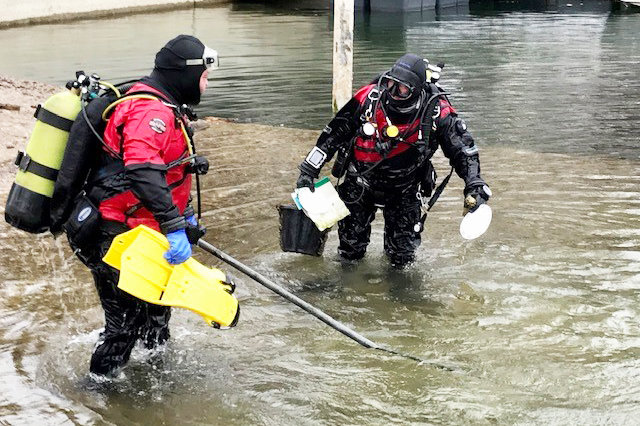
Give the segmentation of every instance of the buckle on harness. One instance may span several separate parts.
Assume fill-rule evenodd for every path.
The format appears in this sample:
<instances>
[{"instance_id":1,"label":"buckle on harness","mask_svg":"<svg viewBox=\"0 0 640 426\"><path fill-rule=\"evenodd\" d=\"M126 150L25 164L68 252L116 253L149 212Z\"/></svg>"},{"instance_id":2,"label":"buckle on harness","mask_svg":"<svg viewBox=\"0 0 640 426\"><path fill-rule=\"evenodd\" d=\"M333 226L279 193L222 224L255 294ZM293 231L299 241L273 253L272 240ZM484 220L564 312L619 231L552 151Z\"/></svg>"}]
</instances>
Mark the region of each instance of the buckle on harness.
<instances>
[{"instance_id":1,"label":"buckle on harness","mask_svg":"<svg viewBox=\"0 0 640 426\"><path fill-rule=\"evenodd\" d=\"M16 158L14 162L14 164L20 168L20 165L24 156L25 156L25 153L21 151L18 151Z\"/></svg>"},{"instance_id":2,"label":"buckle on harness","mask_svg":"<svg viewBox=\"0 0 640 426\"><path fill-rule=\"evenodd\" d=\"M24 172L28 170L29 165L32 161L31 157L27 154L20 151L19 151L18 155L16 159L16 164L20 170Z\"/></svg>"}]
</instances>

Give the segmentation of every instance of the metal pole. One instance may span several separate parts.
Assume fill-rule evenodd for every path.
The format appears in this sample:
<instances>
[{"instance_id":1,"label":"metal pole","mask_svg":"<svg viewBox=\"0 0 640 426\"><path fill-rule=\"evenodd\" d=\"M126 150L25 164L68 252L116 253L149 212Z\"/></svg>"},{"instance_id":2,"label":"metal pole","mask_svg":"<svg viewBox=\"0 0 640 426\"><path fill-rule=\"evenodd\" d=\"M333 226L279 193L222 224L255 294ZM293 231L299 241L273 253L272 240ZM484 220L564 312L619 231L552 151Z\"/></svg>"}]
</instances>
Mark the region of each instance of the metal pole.
<instances>
[{"instance_id":1,"label":"metal pole","mask_svg":"<svg viewBox=\"0 0 640 426\"><path fill-rule=\"evenodd\" d=\"M232 266L250 277L256 281L314 316L333 328L368 348L378 348L378 345L361 335L350 329L340 322L279 286L272 281L253 270L200 238L197 244L201 248Z\"/></svg>"},{"instance_id":2,"label":"metal pole","mask_svg":"<svg viewBox=\"0 0 640 426\"><path fill-rule=\"evenodd\" d=\"M333 76L332 107L335 114L352 96L353 51L354 9L354 0L334 0L334 28L333 51Z\"/></svg>"},{"instance_id":3,"label":"metal pole","mask_svg":"<svg viewBox=\"0 0 640 426\"><path fill-rule=\"evenodd\" d=\"M391 354L396 355L438 368L450 371L456 370L456 368L451 366L423 360L414 356L398 352L389 348L386 348L374 342L359 334L312 305L294 295L290 292L279 286L272 281L230 256L204 240L200 239L197 244L200 248L213 255L245 274L267 288L298 306L331 327L365 347L380 350Z\"/></svg>"}]
</instances>

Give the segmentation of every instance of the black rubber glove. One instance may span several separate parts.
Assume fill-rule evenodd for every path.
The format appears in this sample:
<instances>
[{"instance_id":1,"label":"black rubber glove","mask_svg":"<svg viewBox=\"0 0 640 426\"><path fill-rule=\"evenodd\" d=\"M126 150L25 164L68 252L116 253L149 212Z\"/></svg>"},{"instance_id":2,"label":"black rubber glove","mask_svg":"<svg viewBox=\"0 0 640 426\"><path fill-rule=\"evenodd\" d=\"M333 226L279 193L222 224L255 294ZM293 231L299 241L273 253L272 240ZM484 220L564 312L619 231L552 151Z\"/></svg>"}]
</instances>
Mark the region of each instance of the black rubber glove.
<instances>
[{"instance_id":1,"label":"black rubber glove","mask_svg":"<svg viewBox=\"0 0 640 426\"><path fill-rule=\"evenodd\" d=\"M465 193L464 206L464 215L468 212L474 212L481 205L487 203L492 194L490 189L486 184L483 184L465 188L464 195Z\"/></svg>"},{"instance_id":2,"label":"black rubber glove","mask_svg":"<svg viewBox=\"0 0 640 426\"><path fill-rule=\"evenodd\" d=\"M187 227L185 230L190 244L197 244L198 240L206 234L206 228L198 223L198 222L194 214L190 216L186 217Z\"/></svg>"},{"instance_id":3,"label":"black rubber glove","mask_svg":"<svg viewBox=\"0 0 640 426\"><path fill-rule=\"evenodd\" d=\"M209 168L209 161L205 157L197 155L192 160L187 167L187 173L197 174L200 175L204 175L208 172Z\"/></svg>"},{"instance_id":4,"label":"black rubber glove","mask_svg":"<svg viewBox=\"0 0 640 426\"><path fill-rule=\"evenodd\" d=\"M296 183L296 186L298 189L307 187L308 188L313 192L315 191L314 180L314 178L306 173L305 172L301 172L299 177Z\"/></svg>"}]
</instances>

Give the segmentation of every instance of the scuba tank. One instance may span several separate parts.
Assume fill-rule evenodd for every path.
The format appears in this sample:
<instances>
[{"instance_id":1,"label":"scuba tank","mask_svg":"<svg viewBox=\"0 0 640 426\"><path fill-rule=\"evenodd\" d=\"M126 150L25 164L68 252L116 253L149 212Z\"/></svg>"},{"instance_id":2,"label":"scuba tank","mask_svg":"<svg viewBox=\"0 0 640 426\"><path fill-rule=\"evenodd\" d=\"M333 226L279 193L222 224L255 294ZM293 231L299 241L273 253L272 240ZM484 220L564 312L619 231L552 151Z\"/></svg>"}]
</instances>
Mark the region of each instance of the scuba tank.
<instances>
[{"instance_id":1,"label":"scuba tank","mask_svg":"<svg viewBox=\"0 0 640 426\"><path fill-rule=\"evenodd\" d=\"M68 86L68 90L55 94L45 101L44 105L38 105L34 116L37 120L24 153L20 151L15 162L19 169L7 200L5 210L5 220L11 225L19 229L33 233L40 233L46 231L49 225L49 206L72 124L81 110L81 102L77 88Z\"/></svg>"},{"instance_id":2,"label":"scuba tank","mask_svg":"<svg viewBox=\"0 0 640 426\"><path fill-rule=\"evenodd\" d=\"M34 115L37 120L24 153L19 152L15 162L19 169L9 194L5 209L5 220L14 227L32 233L43 233L51 227L51 209L54 204L56 184L67 170L60 170L65 168L64 160L69 143L69 138L77 118L84 112L84 104L99 97L99 92L105 87L113 91L118 91L110 83L100 82L100 77L95 74L88 76L82 71L77 71L75 80L68 81L66 85L67 90L52 96L42 105L38 106ZM77 162L70 167L77 170L82 164Z\"/></svg>"},{"instance_id":3,"label":"scuba tank","mask_svg":"<svg viewBox=\"0 0 640 426\"><path fill-rule=\"evenodd\" d=\"M4 217L8 223L17 228L32 233L40 233L50 230L55 236L61 232L94 166L100 167L99 160L101 151L96 150L102 146L121 162L121 156L104 143L101 136L110 111L117 105L125 100L137 98L159 100L169 105L169 101L154 93L148 92L126 93L138 80L127 81L115 85L102 81L96 73L89 76L82 71L77 71L75 79L66 83L67 91L54 95L38 108L35 115L38 120L26 148L26 153L19 153L16 160L19 170L7 200ZM183 122L179 121L189 144L190 155L181 162L189 162L204 174L203 164L197 165L191 141ZM111 167L105 167L104 171L114 175L120 172L123 166L117 162ZM174 110L177 120L182 113Z\"/></svg>"}]
</instances>

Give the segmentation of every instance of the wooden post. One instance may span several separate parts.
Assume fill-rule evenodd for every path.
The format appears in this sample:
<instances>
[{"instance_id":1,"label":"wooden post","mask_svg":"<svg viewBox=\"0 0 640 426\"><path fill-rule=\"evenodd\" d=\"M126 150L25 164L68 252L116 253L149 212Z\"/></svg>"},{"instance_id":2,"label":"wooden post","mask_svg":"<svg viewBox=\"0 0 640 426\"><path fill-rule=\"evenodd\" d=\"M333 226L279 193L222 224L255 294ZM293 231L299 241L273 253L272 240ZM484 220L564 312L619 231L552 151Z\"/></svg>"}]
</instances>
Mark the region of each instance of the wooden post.
<instances>
[{"instance_id":1,"label":"wooden post","mask_svg":"<svg viewBox=\"0 0 640 426\"><path fill-rule=\"evenodd\" d=\"M332 105L334 113L338 111L352 96L353 50L354 6L354 0L334 0L334 29L333 52L333 78Z\"/></svg>"}]
</instances>

